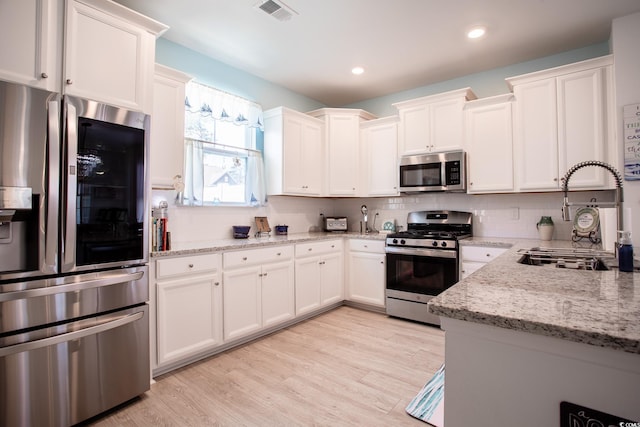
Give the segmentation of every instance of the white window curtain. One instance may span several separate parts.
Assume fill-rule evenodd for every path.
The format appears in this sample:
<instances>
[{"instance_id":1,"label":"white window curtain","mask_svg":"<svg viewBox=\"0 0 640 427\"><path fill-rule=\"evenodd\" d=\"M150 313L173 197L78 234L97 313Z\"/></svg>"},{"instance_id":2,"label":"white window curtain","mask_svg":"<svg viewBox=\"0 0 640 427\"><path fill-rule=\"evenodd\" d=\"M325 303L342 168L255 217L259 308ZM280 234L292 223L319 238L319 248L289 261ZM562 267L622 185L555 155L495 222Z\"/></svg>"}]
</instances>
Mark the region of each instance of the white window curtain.
<instances>
[{"instance_id":1,"label":"white window curtain","mask_svg":"<svg viewBox=\"0 0 640 427\"><path fill-rule=\"evenodd\" d=\"M263 130L263 120L262 109L260 105L250 101L198 83L190 82L186 87L185 110L185 174L184 205L199 206L208 204L205 195L205 186L204 157L208 142L213 143L223 151L230 145L246 151L247 165L245 193L245 205L260 206L266 204L266 193L262 152L253 150L248 138L240 141L217 141L216 128L216 122L230 122L238 126Z\"/></svg>"}]
</instances>

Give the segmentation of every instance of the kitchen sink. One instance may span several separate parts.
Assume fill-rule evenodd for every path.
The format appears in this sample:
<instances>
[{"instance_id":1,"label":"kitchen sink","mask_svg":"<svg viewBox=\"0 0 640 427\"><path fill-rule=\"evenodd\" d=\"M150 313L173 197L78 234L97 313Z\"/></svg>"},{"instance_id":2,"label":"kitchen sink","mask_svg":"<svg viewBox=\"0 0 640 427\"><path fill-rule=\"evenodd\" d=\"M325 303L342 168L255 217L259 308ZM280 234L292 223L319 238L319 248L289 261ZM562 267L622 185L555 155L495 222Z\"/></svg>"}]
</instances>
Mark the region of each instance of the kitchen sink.
<instances>
[{"instance_id":1,"label":"kitchen sink","mask_svg":"<svg viewBox=\"0 0 640 427\"><path fill-rule=\"evenodd\" d=\"M518 261L522 264L537 266L548 266L558 268L601 271L610 270L609 266L615 266L615 258L613 253L594 249L574 248L552 248L535 247L528 249L521 249L517 252L522 255Z\"/></svg>"}]
</instances>

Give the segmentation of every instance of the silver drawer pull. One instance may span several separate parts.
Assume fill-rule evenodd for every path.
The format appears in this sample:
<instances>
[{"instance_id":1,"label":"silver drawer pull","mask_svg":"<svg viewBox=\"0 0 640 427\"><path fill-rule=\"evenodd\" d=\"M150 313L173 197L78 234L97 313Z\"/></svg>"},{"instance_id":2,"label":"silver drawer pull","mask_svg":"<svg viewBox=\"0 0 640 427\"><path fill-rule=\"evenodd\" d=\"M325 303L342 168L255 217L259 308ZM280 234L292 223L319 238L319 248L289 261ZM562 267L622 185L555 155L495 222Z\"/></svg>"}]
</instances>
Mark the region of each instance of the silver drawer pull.
<instances>
[{"instance_id":1,"label":"silver drawer pull","mask_svg":"<svg viewBox=\"0 0 640 427\"><path fill-rule=\"evenodd\" d=\"M195 265L191 263L189 264L188 265L189 268L193 268L194 266Z\"/></svg>"},{"instance_id":2,"label":"silver drawer pull","mask_svg":"<svg viewBox=\"0 0 640 427\"><path fill-rule=\"evenodd\" d=\"M281 252L279 252L278 251L277 256L281 256Z\"/></svg>"},{"instance_id":3,"label":"silver drawer pull","mask_svg":"<svg viewBox=\"0 0 640 427\"><path fill-rule=\"evenodd\" d=\"M245 261L249 258L246 257L243 257L242 260Z\"/></svg>"}]
</instances>

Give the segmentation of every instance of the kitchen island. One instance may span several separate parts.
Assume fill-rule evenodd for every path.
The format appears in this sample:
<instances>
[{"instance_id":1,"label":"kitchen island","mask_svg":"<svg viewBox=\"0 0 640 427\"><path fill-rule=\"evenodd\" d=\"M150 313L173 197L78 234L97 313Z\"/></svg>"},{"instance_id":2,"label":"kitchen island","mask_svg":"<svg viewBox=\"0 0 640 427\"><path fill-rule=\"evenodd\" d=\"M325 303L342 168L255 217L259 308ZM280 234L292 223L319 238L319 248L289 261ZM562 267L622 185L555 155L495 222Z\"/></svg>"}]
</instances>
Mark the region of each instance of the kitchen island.
<instances>
[{"instance_id":1,"label":"kitchen island","mask_svg":"<svg viewBox=\"0 0 640 427\"><path fill-rule=\"evenodd\" d=\"M445 422L447 427L468 426L558 426L560 419L560 403L564 401L635 421L640 421L640 273L621 273L617 271L584 271L518 264L519 249L538 246L540 241L519 241L509 251L429 302L429 311L442 317L442 328L446 331L445 350L446 379L445 394ZM548 246L569 247L571 242L555 241Z\"/></svg>"}]
</instances>

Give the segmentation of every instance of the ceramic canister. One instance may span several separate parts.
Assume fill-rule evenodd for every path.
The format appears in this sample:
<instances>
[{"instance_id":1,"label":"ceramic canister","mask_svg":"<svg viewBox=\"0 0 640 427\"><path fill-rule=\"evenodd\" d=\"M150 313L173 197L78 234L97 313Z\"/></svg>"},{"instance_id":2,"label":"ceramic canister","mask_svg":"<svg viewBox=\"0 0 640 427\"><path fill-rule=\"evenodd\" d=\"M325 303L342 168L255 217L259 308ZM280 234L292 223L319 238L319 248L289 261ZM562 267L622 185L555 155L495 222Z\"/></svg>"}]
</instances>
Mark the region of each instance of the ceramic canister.
<instances>
[{"instance_id":1,"label":"ceramic canister","mask_svg":"<svg viewBox=\"0 0 640 427\"><path fill-rule=\"evenodd\" d=\"M551 241L554 229L554 224L550 216L542 216L540 220L536 225L539 235L540 240L547 241Z\"/></svg>"}]
</instances>

